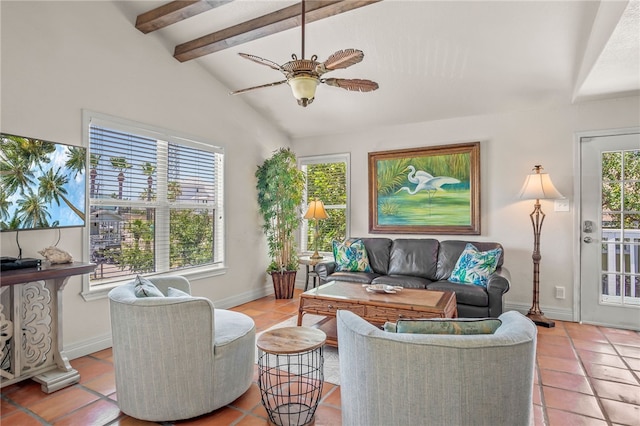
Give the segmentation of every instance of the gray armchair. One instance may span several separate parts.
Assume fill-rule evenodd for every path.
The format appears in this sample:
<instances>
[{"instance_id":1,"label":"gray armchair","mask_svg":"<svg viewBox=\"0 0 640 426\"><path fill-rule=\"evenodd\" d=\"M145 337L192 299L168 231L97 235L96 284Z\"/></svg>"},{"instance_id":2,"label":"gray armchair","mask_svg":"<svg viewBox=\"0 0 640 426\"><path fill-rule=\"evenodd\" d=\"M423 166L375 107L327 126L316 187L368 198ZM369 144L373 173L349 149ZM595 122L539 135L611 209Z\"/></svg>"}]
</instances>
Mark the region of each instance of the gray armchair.
<instances>
[{"instance_id":1,"label":"gray armchair","mask_svg":"<svg viewBox=\"0 0 640 426\"><path fill-rule=\"evenodd\" d=\"M502 323L494 334L476 335L436 335L393 333L382 331L351 312L339 310L337 318L342 404L342 421L344 426L360 426L427 425L448 426L470 425L505 426L529 425L533 419L532 399L537 330L533 322L518 312L512 311L500 315Z\"/></svg>"},{"instance_id":2,"label":"gray armchair","mask_svg":"<svg viewBox=\"0 0 640 426\"><path fill-rule=\"evenodd\" d=\"M241 313L214 308L212 302L202 297L136 297L133 282L112 289L109 293L113 344L113 354L118 404L122 412L134 418L151 421L170 421L190 418L210 412L230 403L247 391L252 382L255 359L255 324L251 318ZM157 277L149 279L166 296L169 286L190 294L190 283L183 277Z\"/></svg>"}]
</instances>

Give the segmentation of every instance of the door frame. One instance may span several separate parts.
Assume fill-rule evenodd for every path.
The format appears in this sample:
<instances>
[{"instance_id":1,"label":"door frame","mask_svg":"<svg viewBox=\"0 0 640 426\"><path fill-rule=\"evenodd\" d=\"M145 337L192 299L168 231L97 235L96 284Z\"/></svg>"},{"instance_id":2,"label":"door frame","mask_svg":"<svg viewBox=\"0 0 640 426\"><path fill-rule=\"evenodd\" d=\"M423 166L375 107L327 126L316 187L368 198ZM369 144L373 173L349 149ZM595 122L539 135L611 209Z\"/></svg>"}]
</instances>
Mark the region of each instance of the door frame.
<instances>
[{"instance_id":1,"label":"door frame","mask_svg":"<svg viewBox=\"0 0 640 426\"><path fill-rule=\"evenodd\" d=\"M581 197L582 167L582 158L581 141L588 138L608 136L616 136L628 134L640 133L640 127L636 127L614 128L610 129L582 131L574 133L574 163L575 167L573 199L574 201L573 218L574 224L572 233L573 241L574 259L573 272L574 276L573 307L573 320L576 322L582 322L581 313L581 246L580 237L582 233Z\"/></svg>"}]
</instances>

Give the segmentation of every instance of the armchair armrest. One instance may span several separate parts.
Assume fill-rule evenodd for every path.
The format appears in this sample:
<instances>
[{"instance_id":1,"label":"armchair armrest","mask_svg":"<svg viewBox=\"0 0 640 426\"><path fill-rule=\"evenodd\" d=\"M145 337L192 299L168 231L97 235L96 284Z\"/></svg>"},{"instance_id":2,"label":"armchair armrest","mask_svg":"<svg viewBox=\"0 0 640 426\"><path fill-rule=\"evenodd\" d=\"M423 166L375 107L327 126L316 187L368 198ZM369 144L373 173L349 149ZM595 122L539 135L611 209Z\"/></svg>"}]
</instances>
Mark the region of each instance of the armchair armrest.
<instances>
[{"instance_id":1,"label":"armchair armrest","mask_svg":"<svg viewBox=\"0 0 640 426\"><path fill-rule=\"evenodd\" d=\"M504 266L497 269L489 278L487 284L487 290L489 297L489 312L491 317L497 317L503 313L503 304L502 302L503 294L509 290L510 286L510 280L511 278L509 270Z\"/></svg>"},{"instance_id":2,"label":"armchair armrest","mask_svg":"<svg viewBox=\"0 0 640 426\"><path fill-rule=\"evenodd\" d=\"M316 264L315 268L315 272L317 273L321 283L326 283L328 280L328 276L334 273L336 266L336 262L324 262Z\"/></svg>"}]
</instances>

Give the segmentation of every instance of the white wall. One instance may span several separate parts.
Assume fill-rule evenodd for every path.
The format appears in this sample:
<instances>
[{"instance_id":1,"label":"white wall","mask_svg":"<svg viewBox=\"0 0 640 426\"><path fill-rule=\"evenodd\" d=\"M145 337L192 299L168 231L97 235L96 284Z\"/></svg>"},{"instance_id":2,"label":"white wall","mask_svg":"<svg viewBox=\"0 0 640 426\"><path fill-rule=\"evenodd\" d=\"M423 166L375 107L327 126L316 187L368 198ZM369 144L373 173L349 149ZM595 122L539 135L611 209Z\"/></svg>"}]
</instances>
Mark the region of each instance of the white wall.
<instances>
[{"instance_id":1,"label":"white wall","mask_svg":"<svg viewBox=\"0 0 640 426\"><path fill-rule=\"evenodd\" d=\"M516 198L526 176L536 164L541 164L550 175L559 191L571 201L571 212L555 212L553 201L541 200L542 208L546 215L541 237L540 296L541 308L549 318L574 320L574 262L577 258L575 252L578 224L574 217L574 175L577 147L574 137L575 133L591 130L640 126L640 100L636 96L622 99L482 116L469 117L366 130L350 134L294 140L293 149L300 156L346 152L351 152L351 236L368 236L368 172L367 153L379 151L477 141L481 142L481 236L413 235L409 237L432 237L440 239L463 239L500 242L505 247L505 264L512 276L512 287L505 297L507 308L528 311L532 301L533 266L531 257L533 249L533 232L529 216L533 208L533 200L522 201ZM566 300L555 299L554 286L565 286ZM394 239L400 235L386 235Z\"/></svg>"},{"instance_id":2,"label":"white wall","mask_svg":"<svg viewBox=\"0 0 640 426\"><path fill-rule=\"evenodd\" d=\"M116 4L109 2L2 2L1 6L1 129L5 132L76 145L82 144L81 112L83 108L169 129L213 141L226 149L226 188L227 274L193 282L193 293L212 299L218 305L236 304L263 295L270 288L265 271L267 264L266 248L258 220L254 173L257 165L276 148L289 143L286 137L246 106L241 97L230 97L227 90L194 62L180 63L153 37L146 36L134 28L135 16L124 17ZM64 343L67 348L90 345L92 341L101 341L111 335L107 299L87 302L80 296L81 278L72 277L64 292ZM56 242L58 231L28 231L19 234L24 257L40 257L36 251ZM62 230L60 247L70 252L76 260L83 260L81 229ZM15 232L1 233L1 255L16 257Z\"/></svg>"}]
</instances>

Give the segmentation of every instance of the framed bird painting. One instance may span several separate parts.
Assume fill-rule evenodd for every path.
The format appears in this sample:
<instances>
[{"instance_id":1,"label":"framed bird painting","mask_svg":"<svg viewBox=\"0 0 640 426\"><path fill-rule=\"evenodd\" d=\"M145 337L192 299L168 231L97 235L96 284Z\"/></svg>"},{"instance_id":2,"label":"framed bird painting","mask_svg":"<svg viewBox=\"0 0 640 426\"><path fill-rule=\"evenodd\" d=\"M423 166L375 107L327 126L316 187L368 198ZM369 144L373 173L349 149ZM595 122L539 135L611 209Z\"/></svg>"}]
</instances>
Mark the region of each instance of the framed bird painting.
<instances>
[{"instance_id":1,"label":"framed bird painting","mask_svg":"<svg viewBox=\"0 0 640 426\"><path fill-rule=\"evenodd\" d=\"M480 235L480 142L456 144L368 153L369 183L369 232L374 233L438 234Z\"/></svg>"}]
</instances>

